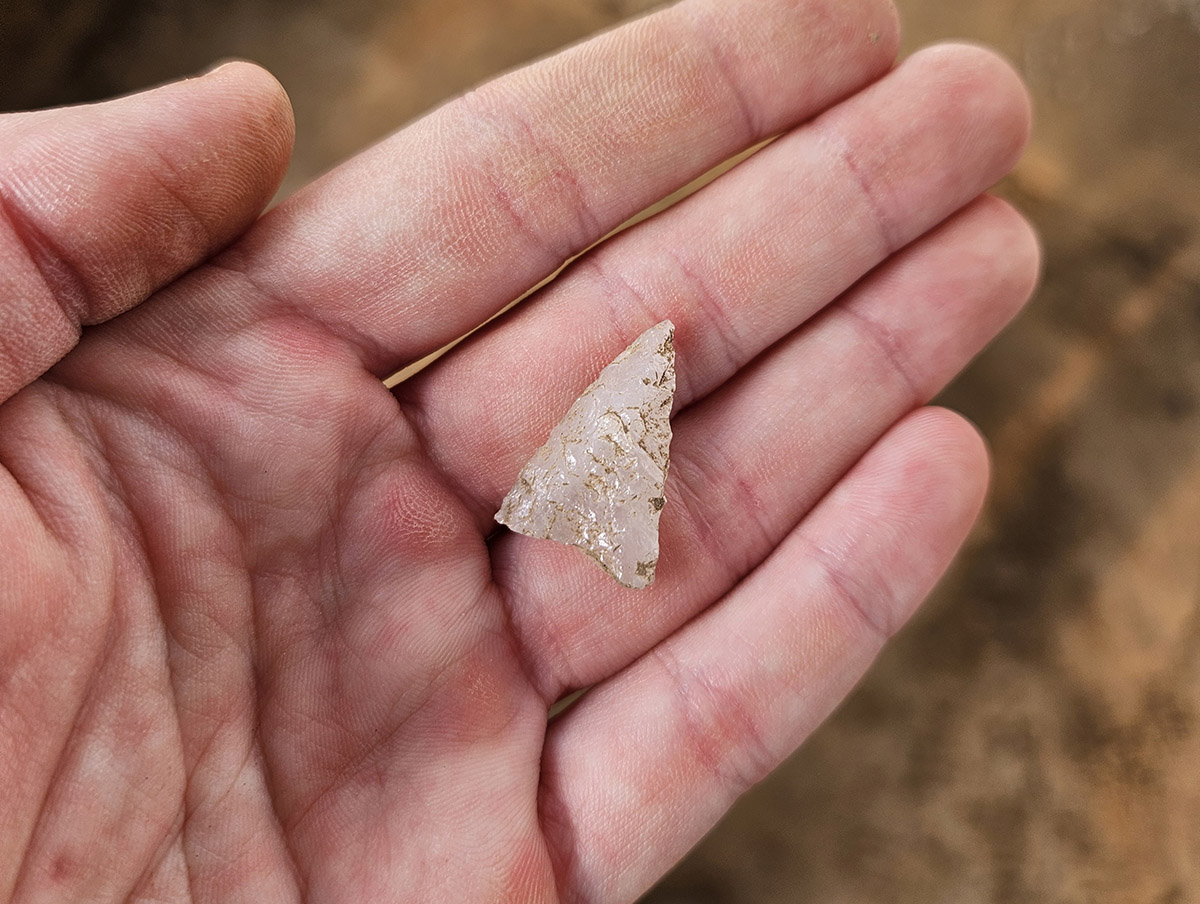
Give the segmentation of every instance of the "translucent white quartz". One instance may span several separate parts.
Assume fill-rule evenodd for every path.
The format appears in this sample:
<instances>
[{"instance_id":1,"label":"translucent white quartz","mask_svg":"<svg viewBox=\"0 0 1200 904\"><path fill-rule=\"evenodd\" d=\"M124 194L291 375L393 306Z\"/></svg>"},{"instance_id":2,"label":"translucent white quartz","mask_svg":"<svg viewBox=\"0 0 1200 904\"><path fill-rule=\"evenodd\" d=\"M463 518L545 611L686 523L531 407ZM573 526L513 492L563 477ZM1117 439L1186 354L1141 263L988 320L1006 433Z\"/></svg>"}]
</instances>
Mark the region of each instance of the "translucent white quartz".
<instances>
[{"instance_id":1,"label":"translucent white quartz","mask_svg":"<svg viewBox=\"0 0 1200 904\"><path fill-rule=\"evenodd\" d=\"M621 584L639 589L653 582L659 554L658 533L671 436L670 416L675 388L673 324L666 320L646 331L609 365L572 405L546 442L524 467L494 519L517 532L578 547Z\"/></svg>"}]
</instances>

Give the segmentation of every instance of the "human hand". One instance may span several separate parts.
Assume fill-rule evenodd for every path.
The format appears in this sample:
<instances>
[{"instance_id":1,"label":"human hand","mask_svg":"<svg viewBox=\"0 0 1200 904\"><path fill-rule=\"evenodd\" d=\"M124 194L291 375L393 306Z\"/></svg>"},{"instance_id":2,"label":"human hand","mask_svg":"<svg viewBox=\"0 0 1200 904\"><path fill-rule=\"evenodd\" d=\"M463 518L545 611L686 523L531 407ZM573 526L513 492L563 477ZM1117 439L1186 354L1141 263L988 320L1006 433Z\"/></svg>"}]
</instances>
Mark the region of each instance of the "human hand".
<instances>
[{"instance_id":1,"label":"human hand","mask_svg":"<svg viewBox=\"0 0 1200 904\"><path fill-rule=\"evenodd\" d=\"M0 900L628 902L646 889L835 706L944 570L979 508L988 470L982 442L957 415L922 407L1021 306L1036 279L1036 243L1019 215L981 193L1013 165L1028 132L1027 100L1012 71L982 50L948 47L921 53L890 73L898 38L885 0L688 1L473 91L338 169L246 229L270 196L285 167L292 131L285 96L263 72L244 64L107 105L0 118L0 399L0 777ZM649 591L622 590L576 551L495 530L491 516L521 465L600 367L646 327L669 316L676 325L679 391L657 581ZM784 137L678 206L586 254L555 282L393 393L379 379L463 333L634 213L739 150L780 131ZM571 689L596 687L548 725L549 706ZM71 349L75 326L116 316Z\"/></svg>"}]
</instances>

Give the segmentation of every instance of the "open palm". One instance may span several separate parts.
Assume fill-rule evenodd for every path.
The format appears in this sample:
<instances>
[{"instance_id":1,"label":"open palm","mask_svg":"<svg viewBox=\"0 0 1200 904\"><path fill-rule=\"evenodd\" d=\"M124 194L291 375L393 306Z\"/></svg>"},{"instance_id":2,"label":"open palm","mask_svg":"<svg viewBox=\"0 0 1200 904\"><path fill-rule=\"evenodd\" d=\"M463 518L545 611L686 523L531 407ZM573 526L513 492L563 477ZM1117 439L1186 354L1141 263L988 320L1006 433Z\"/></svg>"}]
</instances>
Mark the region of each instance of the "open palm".
<instances>
[{"instance_id":1,"label":"open palm","mask_svg":"<svg viewBox=\"0 0 1200 904\"><path fill-rule=\"evenodd\" d=\"M688 1L471 92L342 167L254 223L285 167L292 130L286 99L267 74L243 64L109 104L0 118L0 783L0 901L619 901L637 897L829 712L942 572L977 512L988 470L981 441L956 415L922 406L1013 314L1031 291L1037 252L1027 226L1003 203L978 196L1013 164L1028 130L1025 94L1006 66L981 50L939 47L890 70L898 41L892 9L882 0ZM490 517L522 464L597 370L646 327L669 316L677 326L679 390L658 580L649 591L623 590L574 550L497 531ZM779 132L783 138L684 202L587 253L546 289L392 392L379 379L467 331L631 215L736 152ZM548 724L554 700L591 685L582 701Z\"/></svg>"}]
</instances>

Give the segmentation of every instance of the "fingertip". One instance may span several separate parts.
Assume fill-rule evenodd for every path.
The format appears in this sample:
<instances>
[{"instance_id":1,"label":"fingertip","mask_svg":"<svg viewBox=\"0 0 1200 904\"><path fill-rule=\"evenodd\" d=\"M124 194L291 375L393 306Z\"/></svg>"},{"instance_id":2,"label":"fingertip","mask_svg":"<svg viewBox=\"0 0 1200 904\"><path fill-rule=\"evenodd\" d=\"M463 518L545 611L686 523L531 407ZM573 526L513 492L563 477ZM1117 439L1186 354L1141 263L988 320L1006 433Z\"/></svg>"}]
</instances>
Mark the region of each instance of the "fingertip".
<instances>
[{"instance_id":1,"label":"fingertip","mask_svg":"<svg viewBox=\"0 0 1200 904\"><path fill-rule=\"evenodd\" d=\"M901 22L898 10L893 0L860 0L849 2L842 1L827 8L825 13L836 19L847 33L849 47L857 43L865 45L874 70L879 73L885 72L894 65L899 53L901 41Z\"/></svg>"},{"instance_id":2,"label":"fingertip","mask_svg":"<svg viewBox=\"0 0 1200 904\"><path fill-rule=\"evenodd\" d=\"M286 170L294 146L295 132L294 112L287 91L274 75L260 65L244 60L230 60L218 64L204 73L201 78L205 85L218 92L219 101L236 121L230 125L243 133L249 150L255 151L269 177L270 185L267 197L274 193Z\"/></svg>"},{"instance_id":3,"label":"fingertip","mask_svg":"<svg viewBox=\"0 0 1200 904\"><path fill-rule=\"evenodd\" d=\"M1015 317L1031 298L1040 280L1042 268L1042 247L1037 231L1027 218L1007 200L985 193L947 224L946 229L954 231L959 238L955 253L962 272L977 284L986 288L986 306L977 308L976 323L987 324L988 340Z\"/></svg>"},{"instance_id":4,"label":"fingertip","mask_svg":"<svg viewBox=\"0 0 1200 904\"><path fill-rule=\"evenodd\" d=\"M1035 227L1019 210L1006 200L988 194L983 200L994 210L997 234L1006 251L1009 264L1007 269L1014 291L1014 295L1020 299L1022 306L1033 295L1041 279L1044 257L1041 239Z\"/></svg>"},{"instance_id":5,"label":"fingertip","mask_svg":"<svg viewBox=\"0 0 1200 904\"><path fill-rule=\"evenodd\" d=\"M961 415L941 407L925 407L908 414L885 435L814 514L809 530L835 532L843 539L821 544L843 564L845 574L855 573L859 599L873 601L869 619L889 636L909 619L957 554L979 515L989 483L990 467L986 443L974 426Z\"/></svg>"},{"instance_id":6,"label":"fingertip","mask_svg":"<svg viewBox=\"0 0 1200 904\"><path fill-rule=\"evenodd\" d=\"M864 48L868 70L877 76L885 73L895 65L900 51L902 31L900 14L893 0L859 0L850 3L844 1L831 7L828 14L835 18L846 33L845 46L852 48L857 44Z\"/></svg>"},{"instance_id":7,"label":"fingertip","mask_svg":"<svg viewBox=\"0 0 1200 904\"><path fill-rule=\"evenodd\" d=\"M946 108L962 111L966 128L986 133L994 149L997 167L1004 173L1014 166L1029 142L1032 130L1032 99L1024 81L1011 62L991 48L967 43L946 43L919 50L905 64L923 69L929 93L937 93Z\"/></svg>"},{"instance_id":8,"label":"fingertip","mask_svg":"<svg viewBox=\"0 0 1200 904\"><path fill-rule=\"evenodd\" d=\"M838 22L844 35L843 44L847 51L847 58L859 57L864 70L871 80L882 76L895 66L900 51L902 30L899 12L893 0L858 0L858 2L844 2L832 5L825 13Z\"/></svg>"},{"instance_id":9,"label":"fingertip","mask_svg":"<svg viewBox=\"0 0 1200 904\"><path fill-rule=\"evenodd\" d=\"M943 489L946 521L957 526L960 537L965 537L982 507L990 483L992 466L989 443L976 425L960 413L938 406L926 406L913 413L899 428L906 434L902 437L912 448L912 459L923 473L912 485L918 493L933 496Z\"/></svg>"},{"instance_id":10,"label":"fingertip","mask_svg":"<svg viewBox=\"0 0 1200 904\"><path fill-rule=\"evenodd\" d=\"M219 64L204 74L205 79L231 86L250 102L260 107L291 132L294 128L294 118L289 95L283 85L269 70L254 62L243 60L229 60Z\"/></svg>"},{"instance_id":11,"label":"fingertip","mask_svg":"<svg viewBox=\"0 0 1200 904\"><path fill-rule=\"evenodd\" d=\"M899 11L893 0L876 0L872 20L881 24L869 33L868 39L877 46L880 56L885 59L888 67L894 66L899 54L903 33L903 25Z\"/></svg>"}]
</instances>

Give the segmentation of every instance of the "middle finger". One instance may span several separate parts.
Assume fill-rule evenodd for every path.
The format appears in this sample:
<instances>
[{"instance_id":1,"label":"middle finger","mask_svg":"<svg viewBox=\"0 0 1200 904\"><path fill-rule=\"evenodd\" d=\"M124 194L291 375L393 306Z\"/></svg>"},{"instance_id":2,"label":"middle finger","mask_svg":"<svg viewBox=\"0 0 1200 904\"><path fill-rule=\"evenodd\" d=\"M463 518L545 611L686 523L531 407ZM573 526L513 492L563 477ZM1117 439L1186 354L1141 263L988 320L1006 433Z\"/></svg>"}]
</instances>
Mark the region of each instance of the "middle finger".
<instances>
[{"instance_id":1,"label":"middle finger","mask_svg":"<svg viewBox=\"0 0 1200 904\"><path fill-rule=\"evenodd\" d=\"M484 529L520 468L573 400L607 362L644 329L667 317L675 322L679 382L676 411L715 390L747 362L817 312L894 251L924 234L999 179L1013 165L1028 135L1029 103L1017 77L1001 59L979 49L949 46L920 53L879 82L808 125L794 131L677 207L622 235L578 262L551 286L425 372L397 388L397 396L422 430L430 457L455 481Z\"/></svg>"}]
</instances>

